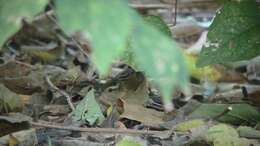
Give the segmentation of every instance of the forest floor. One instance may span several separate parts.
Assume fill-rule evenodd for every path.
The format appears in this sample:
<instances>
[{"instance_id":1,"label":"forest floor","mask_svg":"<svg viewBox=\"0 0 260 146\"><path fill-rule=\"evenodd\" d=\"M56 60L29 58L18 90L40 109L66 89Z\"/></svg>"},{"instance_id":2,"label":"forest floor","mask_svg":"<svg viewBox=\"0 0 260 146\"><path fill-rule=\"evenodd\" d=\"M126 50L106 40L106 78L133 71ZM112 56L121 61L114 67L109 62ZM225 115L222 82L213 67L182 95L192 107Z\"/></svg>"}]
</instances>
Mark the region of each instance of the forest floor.
<instances>
[{"instance_id":1,"label":"forest floor","mask_svg":"<svg viewBox=\"0 0 260 146\"><path fill-rule=\"evenodd\" d=\"M127 62L119 60L112 64L109 73L105 76L100 76L90 58L93 50L84 36L79 32L67 36L57 25L52 9L37 15L31 23L25 21L22 28L9 39L0 54L0 112L0 145L18 146L111 146L115 145L122 146L186 146L190 145L195 146L260 146L259 140L260 136L259 127L260 114L259 110L260 96L259 75L257 71L259 65L252 63L237 67L226 67L217 65L211 67L221 73L221 78L215 79L216 74L212 74L213 80L197 75L191 74L189 85L191 92L185 93L176 89L172 91L173 101L175 109L171 112L164 112L160 91L150 78L141 71L136 69ZM183 0L176 5L170 0L132 0L129 5L146 15L157 15L162 17L172 31L172 36L185 51L196 57L206 40L208 29L214 17L219 5L210 0Z\"/></svg>"}]
</instances>

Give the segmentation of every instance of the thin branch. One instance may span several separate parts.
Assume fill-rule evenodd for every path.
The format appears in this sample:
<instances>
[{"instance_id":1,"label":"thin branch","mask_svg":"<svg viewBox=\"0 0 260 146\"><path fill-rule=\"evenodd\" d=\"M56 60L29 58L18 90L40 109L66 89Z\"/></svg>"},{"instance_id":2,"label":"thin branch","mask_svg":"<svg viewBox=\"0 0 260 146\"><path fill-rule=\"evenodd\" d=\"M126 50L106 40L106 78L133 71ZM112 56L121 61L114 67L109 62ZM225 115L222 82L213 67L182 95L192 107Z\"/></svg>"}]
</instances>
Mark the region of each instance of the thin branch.
<instances>
[{"instance_id":1,"label":"thin branch","mask_svg":"<svg viewBox=\"0 0 260 146\"><path fill-rule=\"evenodd\" d=\"M212 120L217 120L222 117L229 113L231 110L232 112L232 106L228 106L225 110L214 117L213 116Z\"/></svg>"},{"instance_id":2,"label":"thin branch","mask_svg":"<svg viewBox=\"0 0 260 146\"><path fill-rule=\"evenodd\" d=\"M25 63L17 60L13 60L14 62L20 65L25 66L32 69L36 69L36 67L30 64Z\"/></svg>"},{"instance_id":3,"label":"thin branch","mask_svg":"<svg viewBox=\"0 0 260 146\"><path fill-rule=\"evenodd\" d=\"M174 26L177 24L177 12L178 4L178 0L175 0L175 2L174 7L175 5L174 12L174 24L173 22Z\"/></svg>"},{"instance_id":4,"label":"thin branch","mask_svg":"<svg viewBox=\"0 0 260 146\"><path fill-rule=\"evenodd\" d=\"M178 1L178 7L179 9L186 8L202 7L209 6L213 5L213 6L217 5L216 6L219 4L215 1L211 0L198 0L194 1ZM129 4L130 7L137 9L171 9L173 4L174 5L175 5L175 1L174 1L172 2L170 3L172 4Z\"/></svg>"},{"instance_id":5,"label":"thin branch","mask_svg":"<svg viewBox=\"0 0 260 146\"><path fill-rule=\"evenodd\" d=\"M30 122L32 126L39 127L43 127L57 129L65 130L76 131L84 132L95 133L99 133L104 134L102 133L113 134L120 134L137 135L141 135L139 134L148 135L157 135L167 134L172 131L163 131L145 130L140 130L128 129L124 129L106 128L84 128L69 126L65 126L53 125L40 123L34 122Z\"/></svg>"},{"instance_id":6,"label":"thin branch","mask_svg":"<svg viewBox=\"0 0 260 146\"><path fill-rule=\"evenodd\" d=\"M75 109L75 108L72 102L71 103L71 99L69 95L69 94L62 90L61 90L52 83L47 75L45 75L45 79L50 88L51 88L62 95L66 97L67 102L72 110L73 112Z\"/></svg>"},{"instance_id":7,"label":"thin branch","mask_svg":"<svg viewBox=\"0 0 260 146\"><path fill-rule=\"evenodd\" d=\"M171 6L167 4L130 4L130 7L137 9L167 9L171 8Z\"/></svg>"}]
</instances>

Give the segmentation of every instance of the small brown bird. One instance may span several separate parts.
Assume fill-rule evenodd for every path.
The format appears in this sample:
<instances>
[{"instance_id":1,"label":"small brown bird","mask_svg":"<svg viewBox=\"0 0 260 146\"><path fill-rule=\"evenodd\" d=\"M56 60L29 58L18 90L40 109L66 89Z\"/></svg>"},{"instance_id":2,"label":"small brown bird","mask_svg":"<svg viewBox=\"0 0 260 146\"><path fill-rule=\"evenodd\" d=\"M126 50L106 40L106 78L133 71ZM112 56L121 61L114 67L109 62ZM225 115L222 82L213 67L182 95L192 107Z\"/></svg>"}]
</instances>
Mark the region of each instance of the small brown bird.
<instances>
[{"instance_id":1,"label":"small brown bird","mask_svg":"<svg viewBox=\"0 0 260 146\"><path fill-rule=\"evenodd\" d=\"M121 63L112 66L111 77L111 78L104 83L103 83L102 87L101 96L100 96L103 100L108 101L112 103L115 103L117 99L122 98L129 94L130 92L134 92L142 86L146 86L146 80L144 74L144 73L136 71L130 66L126 64Z\"/></svg>"},{"instance_id":2,"label":"small brown bird","mask_svg":"<svg viewBox=\"0 0 260 146\"><path fill-rule=\"evenodd\" d=\"M144 82L145 82L145 78L144 73L139 71L135 71L132 67L126 64L122 63L119 63L112 66L112 68L111 75L112 73L111 78L109 82L116 83L118 83L120 88L122 89L124 88L128 90L133 90L133 91L137 90L138 87Z\"/></svg>"}]
</instances>

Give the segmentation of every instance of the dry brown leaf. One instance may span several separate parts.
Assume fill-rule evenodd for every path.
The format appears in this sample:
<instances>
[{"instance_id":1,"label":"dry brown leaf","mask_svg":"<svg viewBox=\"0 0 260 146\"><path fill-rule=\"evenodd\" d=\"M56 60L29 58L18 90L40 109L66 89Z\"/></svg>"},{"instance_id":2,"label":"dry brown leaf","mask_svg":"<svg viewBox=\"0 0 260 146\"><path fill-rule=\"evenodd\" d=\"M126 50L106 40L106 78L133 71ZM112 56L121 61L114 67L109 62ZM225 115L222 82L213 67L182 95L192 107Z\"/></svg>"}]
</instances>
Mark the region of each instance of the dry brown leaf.
<instances>
[{"instance_id":1,"label":"dry brown leaf","mask_svg":"<svg viewBox=\"0 0 260 146\"><path fill-rule=\"evenodd\" d=\"M164 112L160 112L153 109L147 108L144 105L146 101L149 98L148 93L147 81L144 77L141 82L138 78L138 80L135 79L135 73L134 76L129 77L125 80L119 81L119 85L109 87L103 91L102 95L99 98L100 102L106 106L110 106L112 105L116 106L117 110L121 113L120 118L125 118L133 120L138 121L146 125L156 125L162 123L163 121Z\"/></svg>"},{"instance_id":2,"label":"dry brown leaf","mask_svg":"<svg viewBox=\"0 0 260 146\"><path fill-rule=\"evenodd\" d=\"M42 91L42 88L44 84L43 78L43 74L41 70L36 68L29 65L14 61L10 61L0 65L0 82L1 82L8 88L12 91L19 94L23 94L28 95L32 94L36 92Z\"/></svg>"},{"instance_id":3,"label":"dry brown leaf","mask_svg":"<svg viewBox=\"0 0 260 146\"><path fill-rule=\"evenodd\" d=\"M143 82L136 91L128 92L127 91L124 97L123 95L124 105L124 112L121 116L122 118L126 118L134 120L141 122L146 125L155 125L159 124L163 122L163 118L164 112L160 112L153 109L148 108L144 107L144 104L148 97L147 88L147 83L145 82Z\"/></svg>"}]
</instances>

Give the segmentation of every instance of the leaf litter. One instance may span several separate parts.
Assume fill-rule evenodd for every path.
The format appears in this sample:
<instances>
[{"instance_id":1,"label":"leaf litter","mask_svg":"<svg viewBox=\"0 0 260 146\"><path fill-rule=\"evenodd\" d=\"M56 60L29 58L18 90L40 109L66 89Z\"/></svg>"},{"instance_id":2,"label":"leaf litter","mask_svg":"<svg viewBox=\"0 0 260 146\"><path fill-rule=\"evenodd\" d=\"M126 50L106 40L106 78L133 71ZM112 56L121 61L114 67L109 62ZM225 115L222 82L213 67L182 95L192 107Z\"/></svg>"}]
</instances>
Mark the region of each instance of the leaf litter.
<instances>
[{"instance_id":1,"label":"leaf litter","mask_svg":"<svg viewBox=\"0 0 260 146\"><path fill-rule=\"evenodd\" d=\"M213 19L213 13L204 12L205 8L197 7L205 16L196 16L194 12L188 13L193 20L186 17L184 13L179 13L177 26L171 27L170 31L154 16L157 26L168 35L172 32L179 45L189 50L187 54L191 72L190 93L175 89L172 93L175 110L171 112L164 112L160 89L148 76L139 70L138 64L134 61L135 66L131 66L134 59L125 59L115 62L110 68L110 72L105 76L101 76L98 72L91 57L92 49L87 39L79 32L67 36L55 22L55 14L51 11L42 12L31 21L24 21L22 27L5 42L1 51L0 78L1 83L0 88L1 92L0 101L1 112L0 121L0 144L7 145L65 145L91 146L106 145L130 146L157 145L199 145L230 146L259 145L259 110L257 106L260 102L259 97L260 86L251 83L259 83L258 67L255 62L248 63L249 72L237 72L242 67L216 65L200 69L195 68L196 55L193 44L206 42L198 41L207 30L199 19ZM152 2L139 1L144 8L138 10L162 15L165 22L170 22L171 17L167 16L169 12L162 8L152 8L146 7ZM180 6L191 10L189 0ZM209 6L211 12L216 11L215 2ZM161 5L160 1L155 0L154 5ZM217 48L220 45L210 43ZM154 19L150 15L147 19ZM162 0L168 4L167 0Z\"/></svg>"}]
</instances>

